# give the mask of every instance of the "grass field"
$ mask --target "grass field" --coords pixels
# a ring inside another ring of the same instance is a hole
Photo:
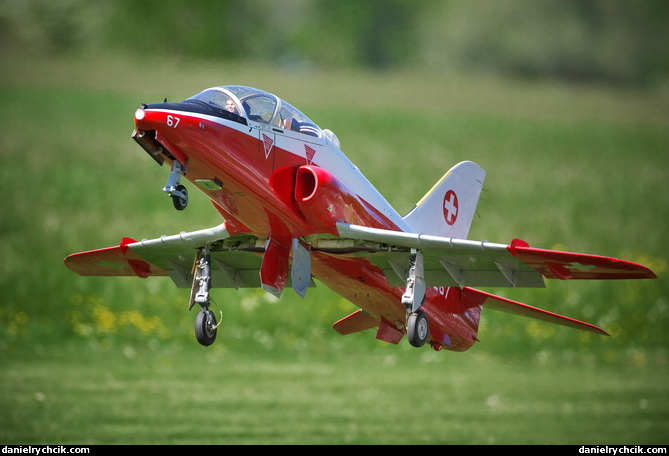
[[[575,87],[423,73],[327,73],[260,66],[93,57],[85,59],[7,59],[0,80],[0,181],[6,192],[0,222],[3,251],[0,266],[0,443],[475,443],[667,444],[669,432],[669,240],[665,234],[669,213],[666,184],[669,173],[669,98],[666,93],[622,91],[603,87]],[[77,277],[61,264],[68,253],[117,244],[122,237],[149,238],[221,223],[210,204],[195,193],[186,212],[177,213],[161,190],[168,171],[155,165],[130,138],[133,111],[143,102],[183,99],[211,85],[243,83],[277,93],[339,136],[344,151],[401,213],[406,211],[458,160],[475,160],[489,173],[471,237],[505,243],[518,236],[536,247],[557,248],[620,257],[648,265],[661,277],[655,281],[603,283],[549,283],[546,290],[490,290],[518,300],[602,326],[614,337],[601,338],[485,310],[479,343],[469,353],[436,352],[382,344],[369,333],[340,338],[329,326],[354,308],[321,286],[309,292],[305,301],[286,293],[279,302],[258,291],[214,292],[225,317],[216,345],[205,350],[194,341],[191,315],[186,310],[188,291],[173,288],[170,281]]]
[[[571,364],[550,367],[520,358],[508,363],[480,354],[406,353],[393,347],[372,354],[363,350],[346,356],[296,358],[273,356],[261,351],[247,355],[215,353],[190,346],[170,350],[138,351],[131,349],[102,350],[57,348],[25,359],[15,359],[0,379],[0,408],[0,439],[3,443],[64,444],[474,444],[666,444],[669,400],[665,373],[644,369],[596,368]]]

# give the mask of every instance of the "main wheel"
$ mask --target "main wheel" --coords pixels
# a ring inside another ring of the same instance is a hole
[[[429,328],[427,315],[421,310],[419,309],[415,312],[410,313],[407,320],[407,334],[410,344],[415,347],[422,347],[427,341],[429,332]]]
[[[188,203],[188,193],[186,188],[182,185],[178,185],[176,188],[177,191],[181,192],[183,196],[171,195],[171,196],[175,209],[182,211],[185,209]]]
[[[209,346],[215,342],[217,331],[217,325],[215,315],[211,310],[207,309],[208,310],[200,310],[196,316],[195,327],[195,333],[197,341],[204,346]]]

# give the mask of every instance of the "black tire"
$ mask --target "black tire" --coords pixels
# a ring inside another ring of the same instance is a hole
[[[188,201],[188,194],[187,189],[182,185],[177,186],[177,190],[183,193],[184,196],[179,196],[173,195],[171,196],[175,209],[182,211],[187,207]]]
[[[410,344],[415,347],[422,347],[427,342],[429,331],[428,317],[422,310],[418,309],[417,311],[410,314],[407,320],[407,334]]]
[[[217,332],[215,315],[210,309],[205,310],[200,310],[196,316],[195,327],[195,333],[197,341],[204,346],[208,346],[214,343]]]

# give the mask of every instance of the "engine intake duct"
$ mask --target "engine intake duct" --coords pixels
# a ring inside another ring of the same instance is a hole
[[[315,165],[306,165],[299,168],[296,173],[294,195],[295,205],[305,219],[320,233],[338,234],[336,223],[340,222],[356,224],[367,224],[371,223],[375,226],[387,226],[376,218],[376,210],[369,205],[335,176],[326,170]]]

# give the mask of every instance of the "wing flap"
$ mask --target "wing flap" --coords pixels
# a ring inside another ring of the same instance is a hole
[[[462,293],[474,301],[481,303],[483,307],[501,311],[546,322],[603,335],[610,335],[597,326],[534,307],[484,292],[482,291],[469,288],[465,288]]]

